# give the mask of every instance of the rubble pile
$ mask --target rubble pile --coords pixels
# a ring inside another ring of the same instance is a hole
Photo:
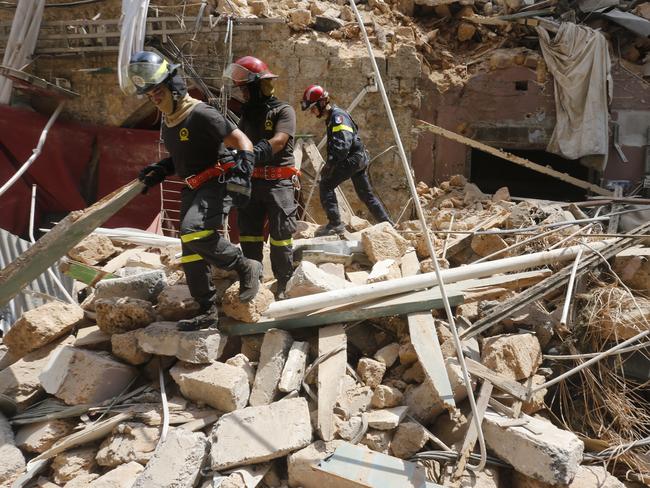
[[[562,355],[600,352],[647,329],[650,316],[645,261],[633,258],[647,255],[647,247],[629,247],[611,261],[624,282],[618,282],[607,268],[592,268],[572,302],[572,320],[561,322],[565,288],[545,293],[475,334],[468,334],[501,306],[522,301],[523,295],[572,263],[572,259],[446,284],[470,379],[466,386],[458,351],[439,294],[416,287],[406,293],[339,304],[331,297],[374,284],[389,285],[434,269],[418,221],[373,225],[356,220],[345,239],[313,238],[314,226],[301,222],[294,247],[298,265],[287,287],[288,300],[275,303],[271,278],[250,303],[239,303],[236,277],[215,270],[222,314],[219,328],[180,332],[176,321],[195,316],[199,306],[192,299],[175,257],[178,248],[146,248],[89,237],[68,254],[96,270],[113,273],[90,286],[78,280],[78,289],[86,297],[80,307],[53,301],[25,313],[3,338],[0,378],[2,454],[0,481],[6,487],[21,476],[33,480],[19,486],[48,487],[108,487],[219,486],[223,488],[368,486],[363,480],[385,478],[386,486],[537,487],[637,486],[630,481],[648,482],[647,451],[627,445],[648,436],[647,385],[639,379],[631,392],[625,391],[621,365],[608,360],[548,388],[545,383],[581,362],[556,359]],[[527,200],[512,202],[506,188],[489,196],[459,175],[435,188],[419,183],[418,192],[439,260],[448,269],[470,269],[477,262],[497,263],[502,259],[580,243],[605,245],[600,221],[585,223],[585,212],[575,205]],[[466,468],[479,462],[480,443],[468,397],[468,386],[475,396],[488,456],[486,469],[478,473]],[[277,307],[325,296],[313,312],[282,315]],[[589,225],[595,236],[587,236],[584,225]]]

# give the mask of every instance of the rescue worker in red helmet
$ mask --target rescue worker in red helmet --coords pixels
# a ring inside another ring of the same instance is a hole
[[[327,130],[327,160],[321,171],[321,176],[319,186],[320,200],[328,219],[328,224],[316,231],[316,236],[342,234],[345,229],[345,225],[341,221],[335,189],[347,179],[351,179],[355,190],[357,194],[367,207],[376,220],[380,222],[392,222],[385,208],[372,189],[368,176],[369,156],[358,134],[358,128],[349,113],[330,102],[329,94],[320,85],[311,85],[305,90],[301,103],[302,111],[310,110],[317,118],[325,118]]]
[[[245,191],[254,160],[253,145],[245,134],[213,107],[189,96],[185,82],[174,66],[155,52],[141,51],[133,55],[128,66],[127,73],[138,94],[145,94],[162,113],[161,135],[170,156],[141,170],[139,177],[148,188],[163,182],[167,176],[175,174],[184,179],[186,184],[181,191],[180,235],[182,246],[181,261],[191,295],[200,305],[199,315],[193,319],[179,322],[181,330],[191,330],[216,326],[217,312],[215,302],[215,289],[211,279],[210,265],[237,272],[240,280],[240,300],[249,302],[258,292],[262,271],[261,264],[243,256],[241,250],[219,235],[233,201],[233,193],[227,185],[233,182],[243,182],[240,186],[234,185],[234,196],[238,199],[238,191]],[[226,145],[238,150],[235,156],[226,149]]]
[[[240,234],[240,244],[246,257],[262,262],[263,255],[265,218],[269,223],[270,256],[273,274],[277,280],[276,298],[283,299],[286,285],[293,272],[293,243],[292,236],[296,228],[296,213],[297,207],[294,195],[294,187],[297,183],[297,172],[293,154],[296,125],[296,114],[290,104],[279,100],[274,96],[273,81],[276,77],[264,62],[252,56],[245,56],[234,62],[228,69],[226,74],[233,82],[244,102],[239,127],[254,143],[255,166],[252,176],[252,194],[250,204],[239,211],[238,223]]]

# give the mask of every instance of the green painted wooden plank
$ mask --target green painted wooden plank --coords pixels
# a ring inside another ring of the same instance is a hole
[[[133,181],[108,195],[85,210],[72,212],[62,220],[49,232],[0,272],[0,307],[7,303],[27,285],[53,265],[73,247],[143,191],[144,184],[137,180]]]
[[[59,265],[59,269],[65,274],[76,280],[84,283],[93,287],[99,280],[107,279],[119,278],[112,273],[104,271],[96,267],[72,260],[66,259]]]
[[[332,310],[320,311],[303,316],[272,319],[264,319],[256,323],[243,323],[227,317],[220,319],[219,329],[227,335],[245,335],[261,333],[272,328],[289,329],[312,327],[347,322],[351,322],[373,318],[411,313],[444,308],[439,290],[431,289],[381,299],[368,304],[348,306]],[[451,305],[455,306],[463,302],[463,293],[457,289],[448,287],[447,291]]]

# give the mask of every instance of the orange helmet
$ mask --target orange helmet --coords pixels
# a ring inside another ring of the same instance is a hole
[[[257,58],[252,56],[246,56],[237,60],[229,66],[224,75],[226,77],[231,79],[236,86],[242,86],[246,84],[255,82],[264,79],[273,79],[279,77],[272,73],[264,62]]]
[[[328,92],[323,89],[320,85],[313,84],[308,87],[305,91],[301,103],[301,109],[304,111],[309,109],[316,104],[322,100],[327,100],[329,96]]]

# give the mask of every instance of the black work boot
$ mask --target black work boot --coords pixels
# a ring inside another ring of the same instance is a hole
[[[333,224],[329,223],[326,225],[318,228],[313,236],[317,237],[333,235],[342,235],[345,230],[345,224]]]
[[[263,268],[262,263],[248,258],[242,257],[236,269],[239,276],[240,283],[239,296],[239,300],[243,303],[251,301],[258,293],[263,273]]]
[[[278,279],[276,283],[275,299],[279,301],[287,298],[286,293],[286,288],[288,281],[288,279]]]
[[[216,305],[212,304],[201,312],[195,317],[191,319],[180,320],[177,325],[177,329],[181,331],[193,331],[211,328],[217,328],[218,318],[218,311]]]

